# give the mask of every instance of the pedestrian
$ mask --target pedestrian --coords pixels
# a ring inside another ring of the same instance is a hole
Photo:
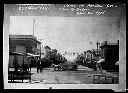
[[[99,63],[96,63],[96,71],[99,71]]]
[[[17,56],[15,56],[15,60],[14,60],[13,64],[15,71],[16,72],[17,72],[19,67],[18,60]]]
[[[42,59],[40,63],[40,72],[43,72],[43,65],[44,59]]]
[[[94,70],[96,71],[97,70],[96,67],[96,63],[95,60],[93,66],[94,64]]]
[[[102,66],[100,61],[99,65],[99,69],[101,72],[102,74]],[[99,57],[99,60],[101,60],[101,57]]]
[[[31,71],[31,70],[32,58],[30,58],[30,65],[29,63],[30,73]]]
[[[40,67],[40,61],[38,57],[37,59],[37,73],[39,73]]]
[[[31,58],[29,56],[28,58],[28,71],[31,71],[31,65],[30,67],[31,62]]]
[[[100,62],[99,67],[102,74],[102,67]]]
[[[26,63],[24,64],[22,64],[23,71],[26,73],[28,69],[28,64]]]

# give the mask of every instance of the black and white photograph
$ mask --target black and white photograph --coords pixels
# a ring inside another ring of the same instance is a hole
[[[62,89],[72,88],[79,89],[101,89],[105,88],[106,89],[125,90],[126,85],[126,21],[126,8],[125,4],[5,4],[4,6],[3,43],[3,59],[4,87],[7,89],[30,88],[35,88],[43,89],[51,87],[57,89],[57,88]]]

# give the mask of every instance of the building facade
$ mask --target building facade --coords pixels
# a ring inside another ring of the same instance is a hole
[[[86,54],[86,58],[87,60],[91,60],[92,56],[92,54],[91,50],[87,50],[85,56]]]
[[[93,49],[91,50],[92,54],[92,60],[98,60],[99,57],[101,57],[101,49],[96,50],[98,49]]]
[[[40,44],[41,44],[38,40],[37,42],[37,38],[31,35],[9,35],[9,50],[13,52],[26,53],[38,54],[38,52],[40,49]]]
[[[40,55],[40,44],[41,44],[37,39],[37,38],[31,35],[16,35],[10,34],[9,37],[9,51],[12,52],[20,53],[24,54],[28,53],[36,55]],[[9,66],[12,66],[13,64],[13,60],[14,58],[11,54],[9,57]],[[23,57],[21,56],[17,56],[17,62],[22,65],[23,59]],[[25,57],[24,61],[27,65],[27,63],[31,63],[31,62],[30,58]]]
[[[98,57],[101,56],[101,50],[100,49],[96,50],[98,49],[91,49],[93,50],[88,50],[84,52],[85,59],[87,59],[91,61],[92,60],[98,60]]]
[[[103,69],[110,70],[118,70],[118,69],[115,65],[116,62],[119,61],[119,41],[118,39],[117,43],[110,43],[106,41],[102,43],[100,47],[101,49],[101,58],[106,60],[105,61],[105,62],[102,63],[102,65]]]

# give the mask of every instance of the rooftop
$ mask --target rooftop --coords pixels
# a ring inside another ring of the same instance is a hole
[[[46,46],[43,48],[51,50],[52,49],[48,46]]]
[[[31,35],[20,35],[14,34],[10,34],[9,37],[12,38],[32,38],[37,40],[37,38],[35,36]]]
[[[38,41],[36,37],[32,35],[21,35],[13,34],[9,34],[9,38],[14,39],[23,39],[27,38],[36,40],[39,44],[40,43],[42,42]]]
[[[101,47],[107,45],[119,45],[119,41],[118,39],[117,43],[113,43],[106,41],[105,41],[98,47]]]
[[[93,49],[90,51],[97,51],[97,49]],[[98,51],[101,51],[101,49],[98,49]]]

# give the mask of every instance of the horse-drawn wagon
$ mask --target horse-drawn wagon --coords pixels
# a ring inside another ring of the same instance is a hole
[[[76,71],[77,69],[77,64],[73,63],[61,63],[57,65],[54,64],[54,66],[53,64],[54,70],[65,71]]]

